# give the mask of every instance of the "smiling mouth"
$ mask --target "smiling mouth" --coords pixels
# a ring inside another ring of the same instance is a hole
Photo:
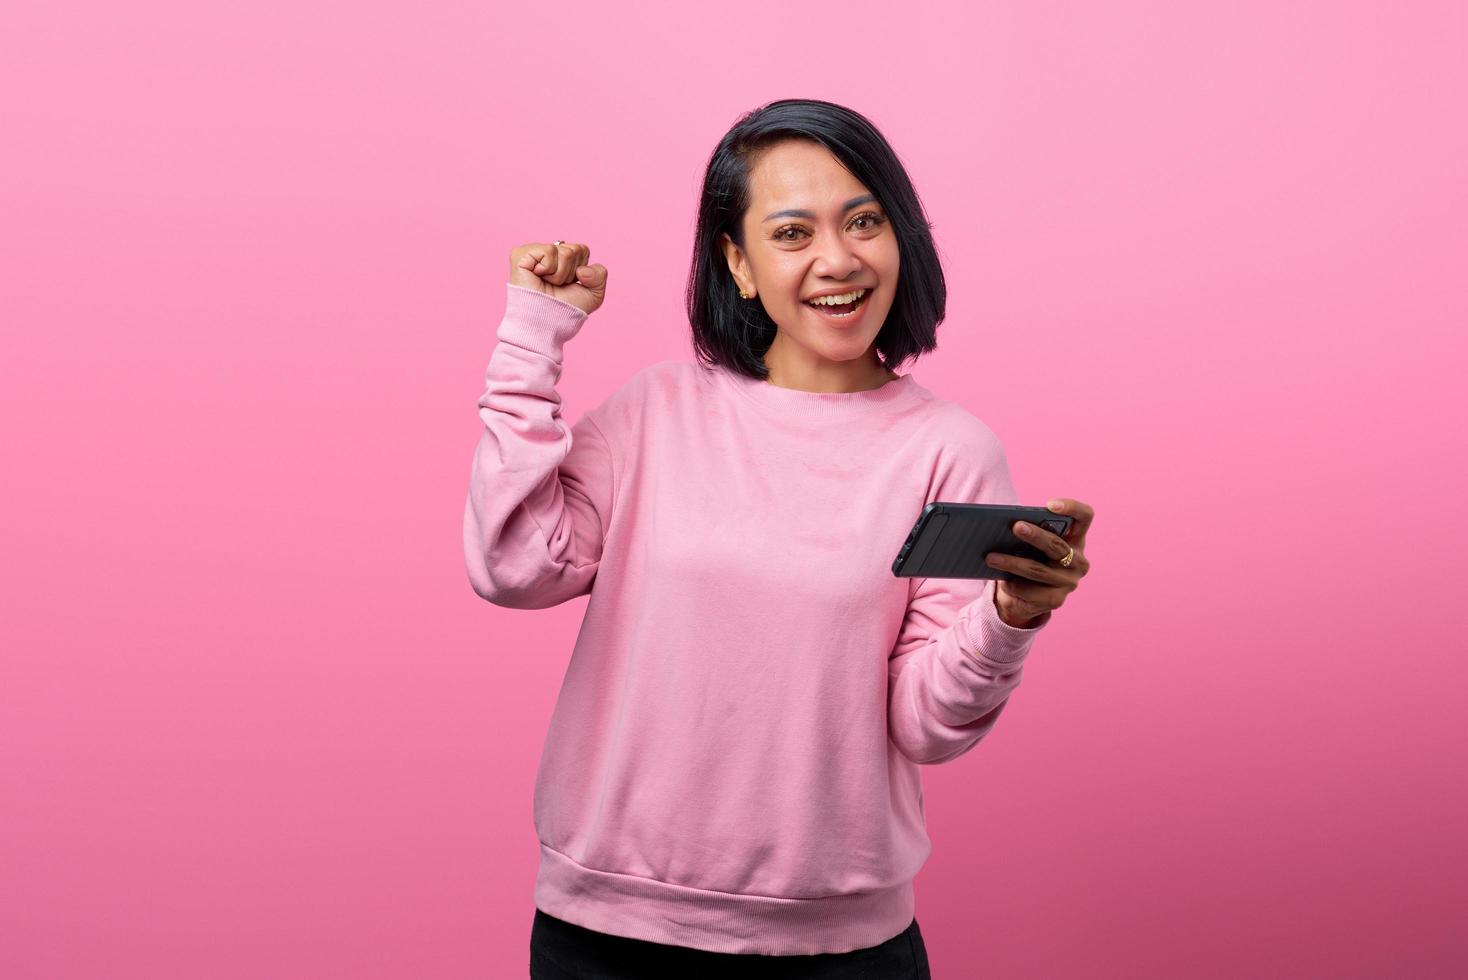
[[[840,319],[852,316],[871,296],[874,290],[866,289],[858,299],[850,303],[839,305],[832,305],[804,303],[818,313],[836,319]]]

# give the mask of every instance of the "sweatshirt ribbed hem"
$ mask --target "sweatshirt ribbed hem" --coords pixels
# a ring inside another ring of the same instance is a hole
[[[498,339],[546,357],[557,365],[561,364],[564,347],[579,331],[588,318],[587,314],[578,307],[529,287],[512,284],[506,284],[506,313],[497,330]]]
[[[1049,620],[1048,613],[1031,627],[1016,627],[1005,623],[999,615],[994,600],[998,580],[989,580],[974,608],[968,610],[961,620],[970,642],[969,649],[978,660],[1005,667],[1019,666],[1027,656],[1034,639]]]
[[[915,917],[912,880],[878,891],[805,899],[759,896],[697,889],[648,878],[588,869],[542,843],[540,865],[534,892],[535,907],[557,918],[603,933],[718,952],[773,955],[812,955],[825,952],[843,952],[878,945],[903,932]]]

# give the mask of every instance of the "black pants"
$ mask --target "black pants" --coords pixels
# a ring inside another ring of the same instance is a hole
[[[536,908],[530,942],[530,980],[646,980],[650,978],[688,978],[692,980],[922,980],[931,980],[925,945],[916,919],[900,934],[876,946],[839,953],[776,956],[714,952],[605,934],[554,917]]]

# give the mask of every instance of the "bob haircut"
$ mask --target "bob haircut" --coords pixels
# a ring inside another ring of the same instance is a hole
[[[899,280],[891,309],[874,342],[882,363],[890,370],[936,347],[936,328],[945,316],[946,284],[929,225],[912,182],[890,145],[870,121],[851,109],[822,100],[788,99],[768,103],[742,116],[718,143],[706,167],[695,236],[693,261],[685,295],[695,354],[704,362],[764,381],[769,375],[762,358],[776,338],[777,326],[760,303],[741,298],[720,243],[725,231],[742,250],[745,246],[742,221],[750,202],[749,177],[753,158],[769,146],[791,138],[821,143],[875,196],[889,218],[899,243]]]

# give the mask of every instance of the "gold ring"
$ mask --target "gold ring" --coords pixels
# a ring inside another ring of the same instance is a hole
[[[1068,545],[1068,554],[1058,561],[1061,567],[1070,568],[1074,554],[1074,548]]]

